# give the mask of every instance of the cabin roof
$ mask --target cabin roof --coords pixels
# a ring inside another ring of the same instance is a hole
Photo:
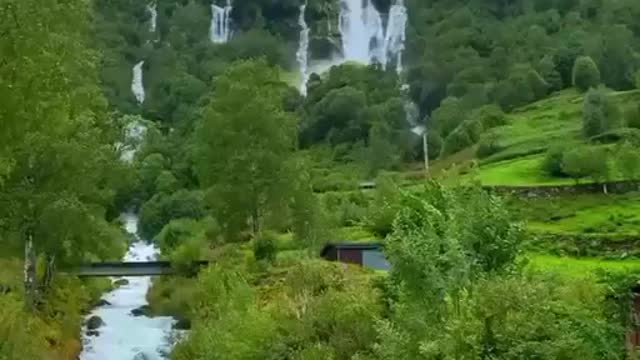
[[[321,251],[321,256],[324,257],[333,249],[338,250],[382,250],[383,244],[379,242],[335,242],[326,244]]]

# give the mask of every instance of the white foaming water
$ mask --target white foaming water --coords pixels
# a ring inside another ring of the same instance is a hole
[[[227,0],[226,7],[221,7],[214,4],[211,5],[212,11],[212,18],[210,30],[210,38],[213,43],[225,43],[229,41],[231,33],[230,30],[232,5],[231,0]]]
[[[370,0],[340,0],[340,13],[339,24],[343,47],[343,61],[355,61],[367,64],[376,61],[386,67],[390,58],[394,58],[397,63],[397,70],[402,71],[402,53],[404,49],[405,35],[407,20],[407,11],[403,0],[395,0],[390,9],[388,23],[385,30],[381,15]]]
[[[346,61],[356,61],[368,64],[379,52],[380,47],[383,45],[384,40],[382,18],[370,0],[340,0],[341,7],[339,21],[339,26],[342,38],[343,48],[343,55]]]
[[[161,317],[149,318],[144,316],[132,317],[131,311],[147,304],[146,294],[151,285],[151,277],[132,277],[126,278],[129,283],[103,296],[104,300],[108,301],[110,305],[100,307],[91,312],[87,317],[98,316],[106,323],[98,329],[99,335],[95,337],[84,335],[83,340],[84,346],[79,360],[125,360],[142,359],[155,360],[164,359],[166,354],[170,351],[172,343],[172,330],[175,320],[169,317]],[[123,261],[137,261],[141,262],[153,260],[157,257],[158,251],[154,246],[141,241],[137,241],[131,245]],[[137,238],[138,217],[133,214],[124,214],[125,230]],[[86,327],[82,332],[86,334]]]
[[[154,33],[156,31],[157,23],[157,3],[147,4],[147,9],[149,12],[151,16],[150,25],[150,32]]]
[[[144,101],[144,86],[142,82],[142,66],[144,65],[144,61],[140,61],[140,62],[136,64],[133,68],[133,81],[131,81],[131,90],[136,98],[138,104],[142,104]]]
[[[309,76],[308,71],[308,59],[309,37],[310,30],[306,22],[305,16],[306,12],[306,3],[300,6],[299,24],[301,28],[300,35],[299,47],[297,51],[296,56],[300,68],[301,80],[300,92],[306,97],[307,89],[307,84]]]
[[[133,67],[133,78],[131,88],[134,95],[138,103],[141,104],[145,101],[145,92],[143,84],[143,69],[144,61],[141,61]]]
[[[121,153],[120,159],[125,162],[130,163],[134,160],[135,155],[141,144],[147,131],[147,127],[142,123],[137,121],[131,123],[126,126],[124,134],[124,143],[118,143],[118,147],[122,150]]]
[[[402,54],[405,49],[406,31],[406,27],[408,19],[407,10],[404,4],[404,0],[396,0],[396,3],[391,6],[390,10],[385,39],[384,50],[384,61],[382,62],[386,67],[389,57],[395,57],[396,65],[396,70],[399,74],[402,70]]]

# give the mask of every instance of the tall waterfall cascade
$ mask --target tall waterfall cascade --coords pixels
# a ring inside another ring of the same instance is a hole
[[[217,44],[224,43],[228,42],[230,38],[231,33],[230,29],[231,25],[231,12],[233,8],[231,0],[227,0],[226,4],[223,8],[215,4],[211,4],[212,13],[212,17],[210,31],[210,38],[212,42]]]
[[[397,0],[390,8],[384,46],[385,57],[382,63],[386,66],[389,58],[395,57],[396,65],[396,69],[399,74],[402,70],[402,55],[405,49],[406,33],[406,28],[408,19],[407,10],[404,4],[404,0]]]
[[[386,67],[390,59],[395,59],[398,72],[402,70],[402,54],[406,37],[405,32],[407,21],[407,10],[403,0],[395,0],[390,9],[387,23],[385,28],[383,17],[370,0],[340,0],[340,8],[339,27],[342,39],[344,61],[354,61],[366,64],[376,61]]]
[[[306,12],[306,3],[300,6],[299,25],[301,27],[300,36],[299,47],[296,54],[296,57],[299,65],[301,77],[301,81],[300,90],[303,95],[306,96],[307,88],[307,83],[309,76],[308,72],[309,48],[309,38],[310,30],[306,22],[305,16]]]
[[[147,10],[150,14],[151,17],[149,30],[152,34],[156,32],[157,24],[157,5],[156,3],[152,3],[147,5]]]
[[[343,56],[346,61],[355,61],[368,64],[374,58],[378,57],[383,54],[381,50],[384,42],[384,34],[382,18],[380,14],[374,6],[371,0],[340,0],[340,6],[339,27],[342,39],[343,49]]]
[[[143,69],[144,61],[137,63],[133,68],[133,78],[131,88],[134,95],[138,103],[141,104],[145,101],[145,92],[143,84]]]

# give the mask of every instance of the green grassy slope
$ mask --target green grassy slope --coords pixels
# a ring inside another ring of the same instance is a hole
[[[603,260],[595,258],[579,258],[561,257],[549,255],[534,255],[529,257],[529,261],[528,268],[537,271],[542,271],[549,274],[555,274],[562,277],[575,278],[587,278],[593,276],[600,271],[604,271],[617,273],[621,273],[640,270],[640,260]]]
[[[540,169],[540,165],[548,149],[556,144],[560,144],[567,147],[577,146],[586,142],[581,134],[582,118],[583,95],[574,90],[565,90],[548,98],[520,108],[507,115],[509,124],[491,130],[482,137],[494,136],[501,150],[486,158],[478,160],[479,165],[478,178],[484,185],[538,185],[571,184],[573,180],[564,178],[555,178],[545,175]],[[622,111],[631,104],[640,102],[640,90],[621,92],[611,92],[610,96]],[[441,164],[447,164],[449,168],[455,168],[447,158],[435,162],[436,168]],[[465,162],[473,161],[472,157],[466,155]],[[462,153],[469,154],[469,148]],[[460,169],[460,161],[455,164]],[[451,176],[449,171],[445,176]],[[452,157],[459,156],[455,153]]]
[[[563,196],[552,198],[546,198],[514,200],[514,205],[528,222],[530,230],[544,232],[582,234],[614,234],[632,236],[640,236],[640,194],[635,193],[620,195],[610,195],[598,194]]]

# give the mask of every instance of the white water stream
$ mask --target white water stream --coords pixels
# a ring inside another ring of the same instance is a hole
[[[299,65],[301,77],[301,81],[300,90],[303,95],[306,96],[307,90],[307,84],[309,76],[308,69],[308,64],[309,56],[308,52],[309,46],[309,38],[310,30],[308,26],[305,18],[306,12],[306,3],[300,6],[299,24],[300,28],[301,26],[299,47],[296,56]]]
[[[212,13],[212,17],[210,29],[210,38],[212,42],[217,44],[224,43],[228,42],[230,38],[231,34],[231,12],[233,8],[232,5],[231,0],[227,0],[226,4],[223,8],[214,4],[211,5]]]
[[[131,277],[126,279],[129,283],[103,296],[110,304],[94,309],[87,317],[98,316],[106,323],[98,329],[99,336],[86,336],[86,329],[83,329],[83,351],[80,356],[80,360],[154,360],[163,359],[170,350],[174,335],[172,330],[175,320],[170,317],[159,317],[151,318],[143,316],[133,317],[131,311],[147,304],[146,295],[151,285],[151,277]],[[123,215],[127,232],[135,236],[137,240],[130,247],[123,261],[132,261],[141,262],[153,260],[157,257],[158,251],[155,247],[140,240],[137,236],[138,218],[133,214]]]
[[[145,101],[145,92],[143,84],[143,69],[144,61],[142,61],[138,63],[133,67],[133,75],[131,89],[138,103],[141,104]]]
[[[150,26],[149,30],[152,34],[156,32],[157,24],[157,5],[156,3],[152,3],[147,5],[147,10],[150,14],[151,17],[150,22]]]

